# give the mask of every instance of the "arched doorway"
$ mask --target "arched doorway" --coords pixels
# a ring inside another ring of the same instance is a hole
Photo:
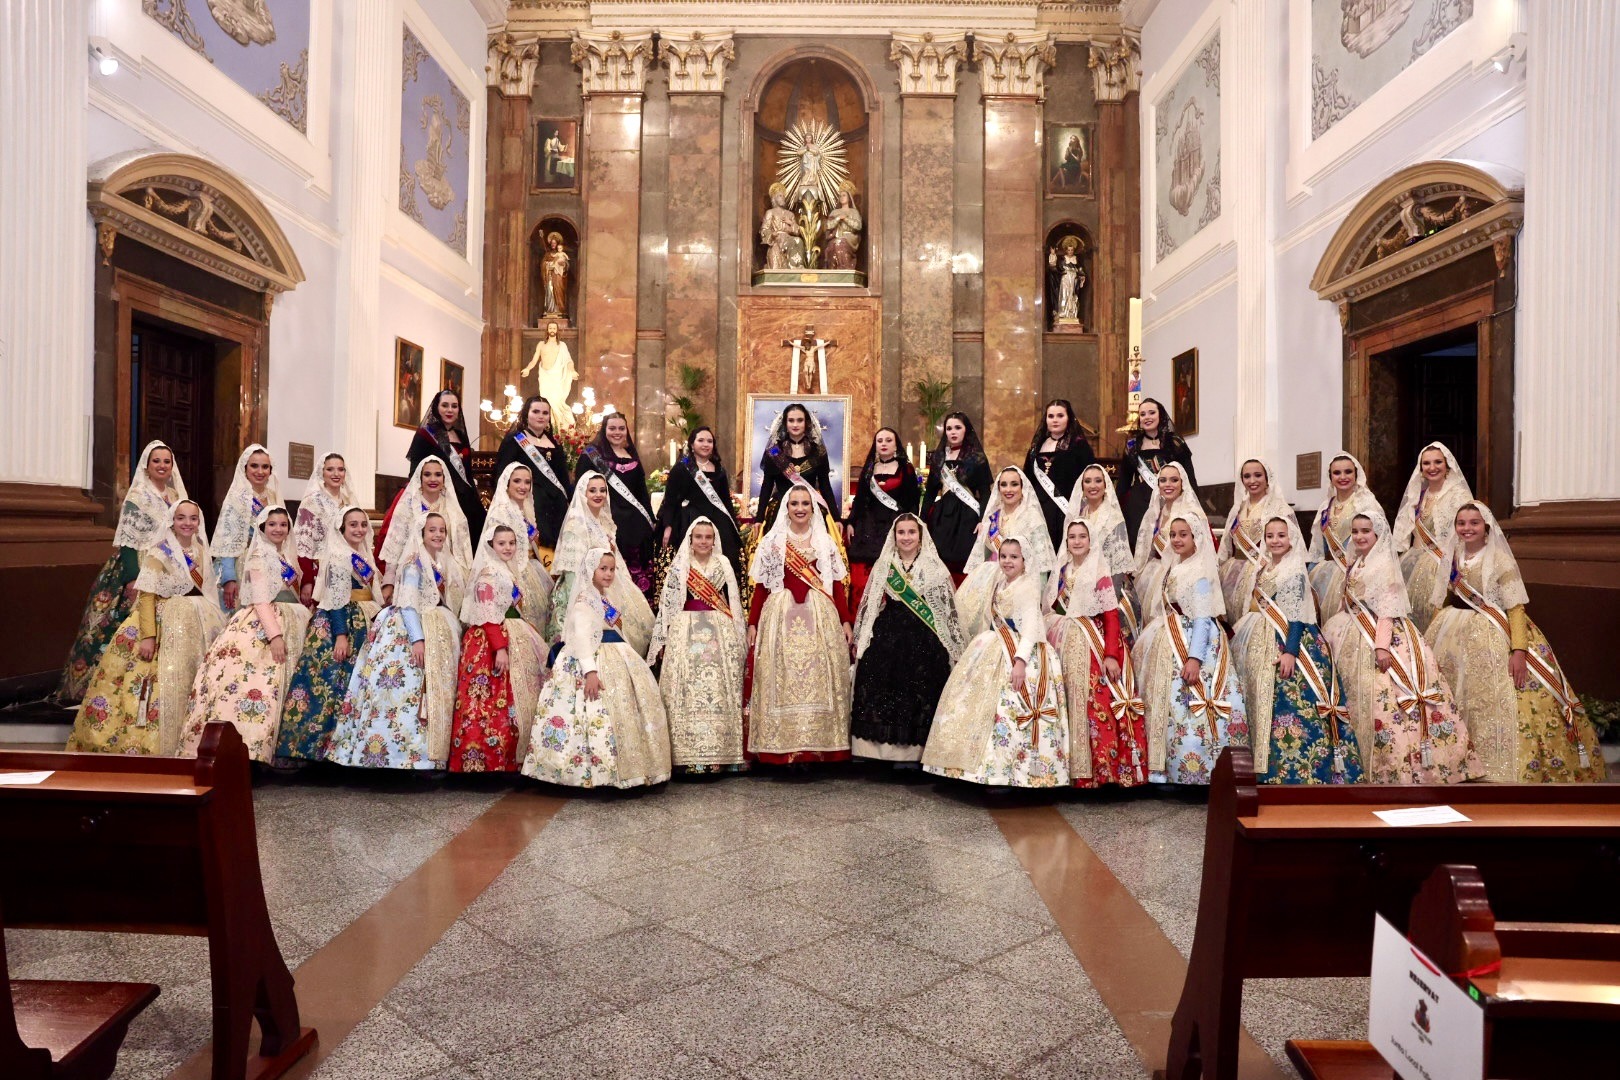
[[[1399,171],[1371,190],[1348,215],[1324,253],[1310,284],[1320,297],[1338,305],[1344,337],[1344,444],[1365,463],[1372,488],[1387,507],[1396,505],[1419,448],[1438,439],[1452,448],[1475,491],[1505,518],[1512,510],[1513,405],[1516,275],[1515,239],[1523,218],[1523,178],[1501,166],[1459,161],[1429,161]]]
[[[268,327],[274,296],[305,280],[295,252],[268,210],[239,179],[211,162],[183,154],[138,152],[102,160],[89,170],[89,207],[99,233],[94,305],[95,402],[93,491],[114,518],[134,460],[145,442],[157,437],[172,446],[190,492],[211,516],[217,509],[241,446],[265,439],[268,377]]]

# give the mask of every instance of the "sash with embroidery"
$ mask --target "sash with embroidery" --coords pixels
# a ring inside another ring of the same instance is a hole
[[[999,552],[1001,545],[1000,532],[1001,510],[997,509],[991,513],[987,521],[985,543],[991,548],[992,552]]]
[[[1038,466],[1032,470],[1038,483],[1047,496],[1055,503],[1064,514],[1068,514],[1069,508],[1068,498],[1057,491],[1055,485],[1046,471]]]
[[[726,597],[708,577],[695,568],[689,567],[686,582],[687,591],[711,609],[725,615],[731,615],[730,605]]]
[[[1338,720],[1349,720],[1348,710],[1338,704],[1340,694],[1338,673],[1335,667],[1330,666],[1328,679],[1324,679],[1314,659],[1307,650],[1301,649],[1295,657],[1295,667],[1315,695],[1317,716],[1324,721],[1332,756],[1332,770],[1337,773],[1345,772],[1345,753],[1339,741]],[[1261,588],[1258,575],[1251,595],[1257,609],[1271,626],[1280,646],[1286,646],[1289,623],[1274,599]]]
[[[1332,500],[1321,511],[1319,522],[1327,552],[1341,572],[1348,572],[1350,561],[1343,543],[1338,538],[1331,525]]]
[[[1207,725],[1207,741],[1212,749],[1218,741],[1215,720],[1229,718],[1234,709],[1224,696],[1211,697],[1201,676],[1190,688],[1195,698],[1189,710],[1193,716],[1203,719]],[[1181,624],[1182,614],[1170,597],[1169,585],[1171,575],[1167,573],[1164,580],[1163,599],[1166,625],[1170,638],[1178,672],[1192,656]],[[1230,662],[1230,648],[1221,647],[1219,664],[1213,681],[1218,693],[1225,690]]]
[[[728,520],[732,520],[732,511],[728,500],[722,499],[706,472],[694,461],[691,466],[695,484],[701,492],[718,511]]]
[[[1140,479],[1152,489],[1156,484],[1157,472],[1147,465],[1143,458],[1142,454],[1139,450],[1137,457],[1136,466]]]
[[[1412,642],[1415,671],[1409,671],[1399,656],[1390,648],[1391,664],[1387,671],[1394,689],[1397,708],[1404,713],[1417,716],[1421,726],[1421,759],[1424,766],[1432,765],[1432,757],[1428,716],[1429,710],[1443,703],[1437,682],[1431,677],[1424,662],[1421,641],[1409,619],[1402,618],[1407,624],[1408,640]],[[1347,590],[1344,602],[1357,624],[1369,648],[1376,654],[1376,620],[1363,602],[1349,595]]]
[[[939,469],[939,474],[943,488],[970,509],[976,517],[982,513],[979,501],[974,496],[964,485],[954,469],[950,468],[948,462],[942,460]]]
[[[622,624],[620,612],[604,596],[603,601],[603,613],[605,628],[620,632]]]
[[[610,488],[641,515],[650,527],[654,524],[654,520],[647,508],[634,496],[614,467],[603,463],[598,454],[588,455],[600,474],[604,476]]]
[[[464,482],[471,483],[466,469],[466,465],[446,434],[443,440],[434,437],[435,444],[441,455],[458,474]],[[422,430],[431,436],[431,432],[425,427]]]
[[[1031,746],[1038,749],[1039,744],[1040,722],[1043,717],[1053,720],[1060,719],[1060,714],[1056,709],[1045,705],[1049,687],[1051,663],[1042,663],[1036,692],[1032,698],[1027,678],[1019,696],[1027,712],[1012,716],[1017,725],[1029,724]],[[1010,665],[1017,661],[1017,641],[1012,624],[996,611],[993,596],[990,611],[993,626],[1006,649]]]
[[[180,554],[191,581],[198,590],[202,588],[204,581],[201,571],[189,552],[182,550]],[[165,540],[158,545],[158,550],[172,561],[176,553]]]
[[[369,588],[373,574],[372,568],[360,554],[351,552],[351,566],[354,576],[362,582],[364,587]]]
[[[898,502],[883,489],[875,470],[868,480],[868,486],[871,493],[881,504],[891,511],[898,512],[900,508]],[[896,475],[901,475],[897,471]]]
[[[815,563],[811,562],[793,543],[784,541],[785,567],[805,582],[813,589],[825,595],[831,595],[827,587],[823,582]]]
[[[1227,528],[1227,533],[1232,537],[1234,549],[1243,557],[1251,563],[1257,563],[1261,561],[1261,548],[1257,542],[1250,539],[1242,526],[1241,511],[1235,513]]]
[[[937,636],[939,631],[934,613],[917,591],[911,579],[897,562],[891,561],[885,583],[885,591],[887,595],[905,606]]]
[[[288,563],[285,559],[278,556],[281,566],[281,577],[285,585],[290,586],[298,576],[298,572],[294,566]]]
[[[1436,537],[1423,523],[1419,512],[1414,512],[1414,535],[1429,553],[1439,562],[1443,564],[1446,556]]]
[[[515,435],[515,440],[535,467],[537,472],[561,492],[566,495],[566,487],[556,475],[540,446],[525,432],[520,432]]]

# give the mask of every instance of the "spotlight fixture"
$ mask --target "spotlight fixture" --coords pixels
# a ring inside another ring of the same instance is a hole
[[[1499,73],[1506,73],[1515,62],[1523,63],[1526,55],[1527,41],[1527,35],[1523,32],[1516,32],[1510,35],[1507,45],[1491,57],[1492,64]]]
[[[108,43],[102,39],[93,39],[90,45],[90,55],[95,62],[100,75],[110,77],[118,72],[120,65],[119,60],[113,53]]]

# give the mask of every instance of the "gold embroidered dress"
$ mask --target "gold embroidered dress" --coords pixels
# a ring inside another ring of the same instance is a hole
[[[1448,568],[1447,555],[1458,510],[1474,498],[1454,456],[1444,444],[1433,441],[1421,450],[1393,524],[1393,534],[1412,609],[1411,618],[1420,632],[1426,631],[1444,601],[1445,589],[1439,586],[1443,569]],[[1422,456],[1432,450],[1444,455],[1449,469],[1439,492],[1429,491],[1421,466]]]
[[[1323,628],[1341,608],[1346,569],[1353,557],[1350,548],[1350,527],[1355,516],[1367,513],[1388,524],[1381,508],[1367,486],[1365,471],[1358,460],[1346,453],[1339,453],[1333,460],[1349,460],[1355,467],[1355,481],[1346,498],[1340,501],[1336,493],[1330,493],[1317,508],[1313,519],[1311,545],[1308,557],[1310,564],[1309,578]]]
[[[1021,544],[1026,573],[1038,579],[1037,595],[1044,585],[1045,575],[1055,567],[1057,558],[1049,538],[1044,515],[1031,482],[1021,469],[1009,465],[998,472],[980,523],[975,551],[966,564],[967,576],[956,591],[955,601],[963,634],[973,636],[990,628],[990,598],[1003,579],[997,559],[1002,540],[1010,535],[1025,538]],[[1020,497],[1016,504],[1008,505],[1000,493],[1000,481],[1006,475],[1016,475],[1021,482]]]
[[[1276,490],[1273,473],[1269,466],[1257,459],[1249,459],[1239,470],[1251,463],[1260,465],[1267,476],[1267,489],[1258,500],[1253,500],[1240,485],[1238,497],[1228,518],[1217,552],[1221,584],[1228,625],[1234,627],[1250,608],[1253,568],[1265,560],[1264,525],[1273,517],[1281,517],[1286,521],[1293,521],[1292,507]]]
[[[1167,472],[1181,475],[1183,484],[1182,493],[1168,505],[1156,485],[1138,529],[1135,550],[1135,590],[1140,606],[1138,621],[1143,628],[1160,613],[1165,576],[1177,558],[1168,546],[1168,526],[1175,517],[1185,517],[1196,531],[1202,530],[1212,546],[1212,531],[1187,471],[1178,461],[1164,463],[1158,475],[1161,479]]]

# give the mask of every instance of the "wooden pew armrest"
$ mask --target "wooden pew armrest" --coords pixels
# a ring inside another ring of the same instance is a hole
[[[15,980],[10,981],[18,1034],[28,1047],[48,1050],[57,1067],[67,1073],[80,1061],[103,1057],[110,1061],[115,1058],[131,1021],[159,995],[159,986],[143,983]]]

